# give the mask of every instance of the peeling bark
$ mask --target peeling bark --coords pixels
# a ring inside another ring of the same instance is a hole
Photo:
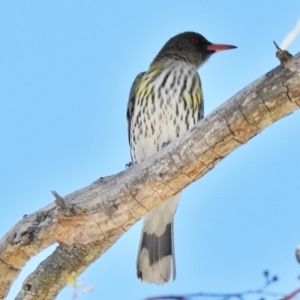
[[[81,273],[104,252],[141,217],[160,203],[203,176],[226,156],[270,125],[299,108],[300,104],[300,54],[272,70],[242,90],[209,115],[183,136],[174,141],[150,158],[115,175],[100,179],[88,186],[63,197],[53,191],[56,201],[19,221],[0,241],[0,299],[4,299],[12,284],[27,261],[42,250],[55,242],[60,243],[55,252],[39,265],[35,271],[26,279],[16,299],[53,299],[66,284],[71,272]]]

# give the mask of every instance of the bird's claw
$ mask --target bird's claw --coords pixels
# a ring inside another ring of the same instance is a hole
[[[171,140],[169,140],[167,141],[162,144],[162,148],[163,148],[170,144],[171,142]]]
[[[133,164],[134,163],[130,162],[126,164],[125,163],[125,168],[128,168],[132,166]]]

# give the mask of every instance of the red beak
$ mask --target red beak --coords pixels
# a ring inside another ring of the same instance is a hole
[[[211,50],[216,52],[225,50],[229,50],[232,49],[237,48],[236,46],[223,44],[212,44],[207,46],[207,50]]]

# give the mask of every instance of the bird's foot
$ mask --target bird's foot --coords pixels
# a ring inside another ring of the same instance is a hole
[[[126,168],[128,168],[132,166],[133,164],[133,162],[130,162],[126,164],[125,167]]]
[[[95,182],[96,183],[98,183],[104,179],[104,177],[102,177],[98,178]]]
[[[163,148],[170,144],[171,142],[171,140],[167,140],[169,141],[163,143],[162,145],[162,149]]]

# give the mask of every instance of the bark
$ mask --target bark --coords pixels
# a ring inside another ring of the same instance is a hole
[[[197,124],[194,128],[142,163],[132,166],[118,174],[99,179],[90,185],[62,198],[54,192],[56,201],[21,220],[0,240],[0,299],[4,299],[15,279],[26,262],[32,257],[55,242],[59,244],[54,253],[41,263],[38,267],[24,282],[17,299],[53,299],[66,284],[72,272],[80,274],[105,251],[141,217],[160,203],[204,175],[232,151],[245,143],[268,126],[299,108],[300,104],[300,55],[298,54],[249,85]]]

